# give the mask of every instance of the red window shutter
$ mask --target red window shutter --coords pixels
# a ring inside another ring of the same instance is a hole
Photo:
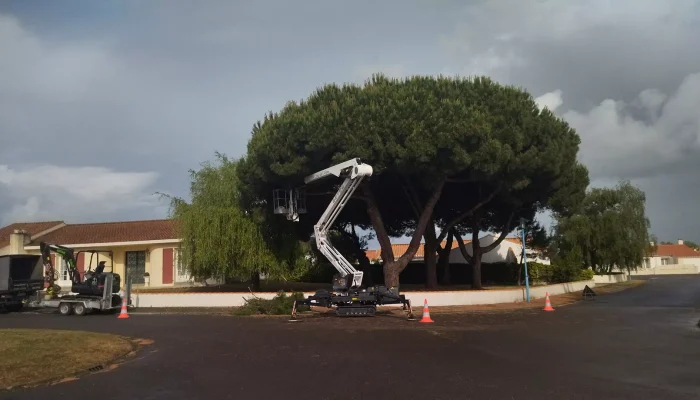
[[[169,284],[173,283],[173,276],[174,272],[173,263],[173,254],[174,248],[163,248],[162,269],[162,284]]]
[[[85,264],[85,253],[79,253],[76,260],[77,268],[82,278],[84,276]]]

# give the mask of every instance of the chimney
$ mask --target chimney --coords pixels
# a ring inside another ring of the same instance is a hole
[[[683,245],[684,243],[685,242],[681,239],[678,239],[678,245]]]
[[[30,240],[29,234],[25,231],[20,229],[16,229],[10,236],[10,250],[9,254],[26,254],[26,251],[24,247]]]

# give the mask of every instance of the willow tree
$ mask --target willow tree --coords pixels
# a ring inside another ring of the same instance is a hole
[[[645,206],[646,198],[644,192],[627,181],[623,181],[613,188],[594,188],[589,191],[576,213],[558,218],[553,239],[554,258],[577,260],[581,268],[591,267],[598,273],[608,273],[615,269],[624,270],[635,270],[642,264],[644,256],[650,251],[649,220],[646,215]]]
[[[577,149],[577,135],[564,124],[560,124],[551,113],[541,112],[530,95],[519,88],[501,85],[487,78],[415,77],[404,79],[391,79],[376,74],[363,85],[325,85],[300,102],[289,102],[280,112],[270,113],[254,126],[247,154],[241,161],[240,178],[245,184],[250,204],[261,204],[270,199],[273,189],[303,186],[303,176],[357,156],[374,167],[374,175],[362,185],[339,220],[340,224],[351,222],[359,226],[368,225],[373,229],[381,246],[385,283],[388,287],[398,285],[399,274],[415,255],[424,236],[440,243],[443,235],[433,235],[433,226],[445,217],[439,211],[441,202],[454,205],[481,187],[493,188],[503,197],[498,203],[514,202],[515,190],[528,190],[546,182],[554,186],[568,172],[565,163]],[[311,234],[313,224],[328,203],[338,182],[332,181],[307,189],[309,214],[301,218],[301,231]],[[404,254],[394,255],[390,240],[392,232],[410,232],[411,240]],[[451,225],[459,224],[486,203],[477,200],[468,211],[460,207],[457,214],[468,214]],[[546,191],[545,196],[531,201],[543,202],[553,195]],[[444,235],[451,231],[447,220]]]
[[[202,163],[200,170],[190,170],[190,191],[191,199],[189,203],[180,198],[171,198],[171,217],[175,220],[179,236],[182,240],[180,259],[194,278],[205,279],[212,277],[224,277],[229,279],[246,280],[251,279],[256,288],[259,284],[259,277],[262,272],[273,279],[294,279],[304,274],[310,266],[307,255],[309,250],[296,239],[296,233],[289,230],[292,226],[278,223],[278,219],[270,218],[266,209],[257,207],[243,207],[241,203],[240,183],[237,176],[238,161],[229,159],[224,154],[216,153],[216,161]]]

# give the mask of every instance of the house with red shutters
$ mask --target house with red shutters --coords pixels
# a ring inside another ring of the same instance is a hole
[[[68,224],[62,221],[53,221],[22,223],[16,223],[0,228],[0,255],[9,254],[40,254],[39,245],[41,241],[71,248],[77,255],[77,268],[81,273],[89,268],[94,269],[100,261],[105,261],[105,271],[112,271],[121,275],[123,283],[129,282],[136,288],[144,286],[153,287],[186,286],[194,284],[187,271],[178,264],[179,245],[181,240],[176,236],[175,221],[165,219],[98,223]],[[70,282],[67,265],[60,255],[52,253],[51,256],[60,278],[56,283],[62,287],[70,287]],[[99,253],[84,252],[84,250],[100,250]]]

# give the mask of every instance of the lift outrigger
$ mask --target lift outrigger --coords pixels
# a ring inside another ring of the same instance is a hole
[[[396,289],[383,286],[362,287],[363,272],[356,269],[338,250],[333,247],[328,238],[328,233],[334,222],[353,194],[365,178],[371,177],[374,168],[364,163],[357,157],[310,175],[303,180],[306,185],[331,176],[345,179],[318,222],[314,226],[315,241],[319,250],[339,272],[333,278],[332,291],[320,290],[313,295],[294,303],[291,318],[292,322],[296,320],[297,306],[302,305],[336,308],[336,316],[375,316],[377,305],[401,304],[408,315],[409,321],[414,319],[410,301]],[[274,192],[274,213],[285,214],[289,220],[298,221],[300,213],[306,213],[303,191],[297,190],[287,191],[279,189]]]

